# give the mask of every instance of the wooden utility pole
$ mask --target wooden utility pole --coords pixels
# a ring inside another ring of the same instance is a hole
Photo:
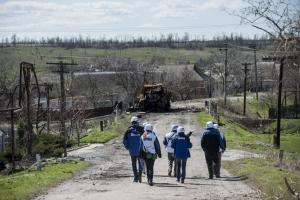
[[[281,124],[281,120],[282,108],[281,104],[282,98],[282,89],[283,69],[284,65],[285,57],[281,57],[283,58],[280,58],[280,64],[279,81],[278,90],[277,113],[277,120],[276,137],[275,146],[278,148],[280,148],[280,138]]]
[[[255,75],[255,85],[256,99],[258,103],[258,78],[257,65],[257,61],[256,54],[257,50],[256,49],[256,45],[253,50],[254,52],[254,61]]]
[[[11,153],[12,157],[12,171],[16,170],[15,169],[15,139],[14,124],[14,109],[12,109],[10,110],[11,118],[11,147],[12,155]],[[13,93],[9,94],[11,95],[11,102],[13,108],[14,106],[14,104]]]
[[[255,89],[257,103],[258,101],[258,74],[257,63],[257,59],[256,55],[257,51],[255,43],[254,45],[252,45],[249,47],[253,49],[254,57],[254,65],[255,81]]]
[[[210,68],[209,77],[209,98],[212,98],[212,73]]]
[[[282,82],[283,76],[283,71],[284,63],[286,59],[294,59],[298,57],[296,56],[276,56],[272,57],[264,57],[263,60],[270,61],[280,61],[279,79],[278,90],[277,109],[277,121],[276,132],[276,136],[274,137],[273,144],[276,148],[280,148],[280,140],[281,124],[282,106],[282,90],[283,80]]]
[[[65,83],[64,74],[69,72],[65,70],[65,66],[69,66],[76,65],[78,64],[70,63],[65,63],[61,61],[57,63],[48,62],[47,64],[60,66],[58,71],[52,71],[60,74],[60,87],[61,93],[60,110],[60,114],[61,130],[61,134],[64,138],[64,157],[68,156],[67,155],[67,135],[65,123],[66,102],[65,87]]]
[[[28,156],[31,156],[32,154],[33,134],[34,135],[33,131],[32,120],[32,106],[31,108],[32,102],[31,77],[31,68],[32,66],[28,65],[30,66],[23,66],[24,81],[25,85],[26,95],[26,114],[27,128],[26,126],[27,132],[27,152]]]
[[[225,51],[225,55],[224,70],[224,90],[223,88],[224,92],[224,105],[228,104],[227,103],[227,77],[228,73],[227,72],[228,56],[228,45],[229,44],[225,43],[224,44],[225,47],[223,48],[218,49],[221,51]]]
[[[243,72],[244,70],[244,96],[243,111],[243,115],[246,115],[246,101],[247,85],[247,74],[249,70],[250,72],[250,69],[248,69],[248,66],[252,64],[250,63],[242,63],[242,64],[244,67]]]
[[[47,96],[46,95],[47,105],[46,111],[47,113],[47,132],[49,135],[50,131],[50,123],[51,119],[50,110],[50,92],[52,89],[53,85],[51,84],[49,84],[45,83],[46,94]]]

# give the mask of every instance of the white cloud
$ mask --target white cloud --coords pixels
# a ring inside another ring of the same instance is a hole
[[[194,0],[164,0],[157,2],[157,6],[153,6],[150,10],[154,15],[154,16],[158,18],[177,17],[195,16],[197,13],[207,11],[211,9],[234,9],[239,8],[241,4],[241,0],[204,0],[200,1]]]
[[[122,2],[100,1],[91,1],[83,3],[82,2],[68,3],[64,1],[59,2],[61,3],[45,1],[35,1],[31,0],[27,1],[13,0],[15,1],[8,1],[0,4],[0,11],[1,15],[0,26],[6,29],[13,27],[18,28],[18,26],[28,27],[37,29],[48,28],[52,28],[56,26],[65,26],[70,27],[75,26],[79,27],[84,26],[92,27],[93,26],[121,22],[124,16],[129,15],[133,12],[133,6]]]

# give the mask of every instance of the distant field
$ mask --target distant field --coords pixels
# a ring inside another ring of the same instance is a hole
[[[21,46],[19,47],[10,47],[0,48],[0,57],[1,61],[11,62],[14,66],[18,66],[21,61],[25,61],[30,62],[36,64],[37,68],[42,68],[46,66],[46,62],[58,60],[54,57],[72,57],[75,62],[83,64],[93,64],[97,58],[106,57],[118,57],[131,58],[140,62],[145,62],[149,61],[154,57],[164,60],[167,64],[182,62],[186,62],[193,63],[201,58],[205,60],[217,49],[211,48],[207,48],[203,50],[170,49],[168,48],[139,48],[117,49],[110,49],[80,48],[68,49],[64,48],[40,47],[31,47]],[[70,61],[72,59],[68,58],[66,59]]]

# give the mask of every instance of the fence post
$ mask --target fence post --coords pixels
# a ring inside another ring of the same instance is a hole
[[[100,129],[103,133],[104,129],[104,124],[102,120],[100,122]]]
[[[41,157],[40,154],[36,154],[36,167],[37,171],[41,171],[42,169]]]
[[[281,169],[283,163],[284,151],[282,150],[280,150],[278,155],[279,161],[279,165]]]

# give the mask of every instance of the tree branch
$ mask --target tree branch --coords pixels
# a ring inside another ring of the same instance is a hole
[[[272,33],[269,31],[265,29],[252,24],[252,26],[265,32],[268,33],[271,37],[276,38],[276,36]]]

